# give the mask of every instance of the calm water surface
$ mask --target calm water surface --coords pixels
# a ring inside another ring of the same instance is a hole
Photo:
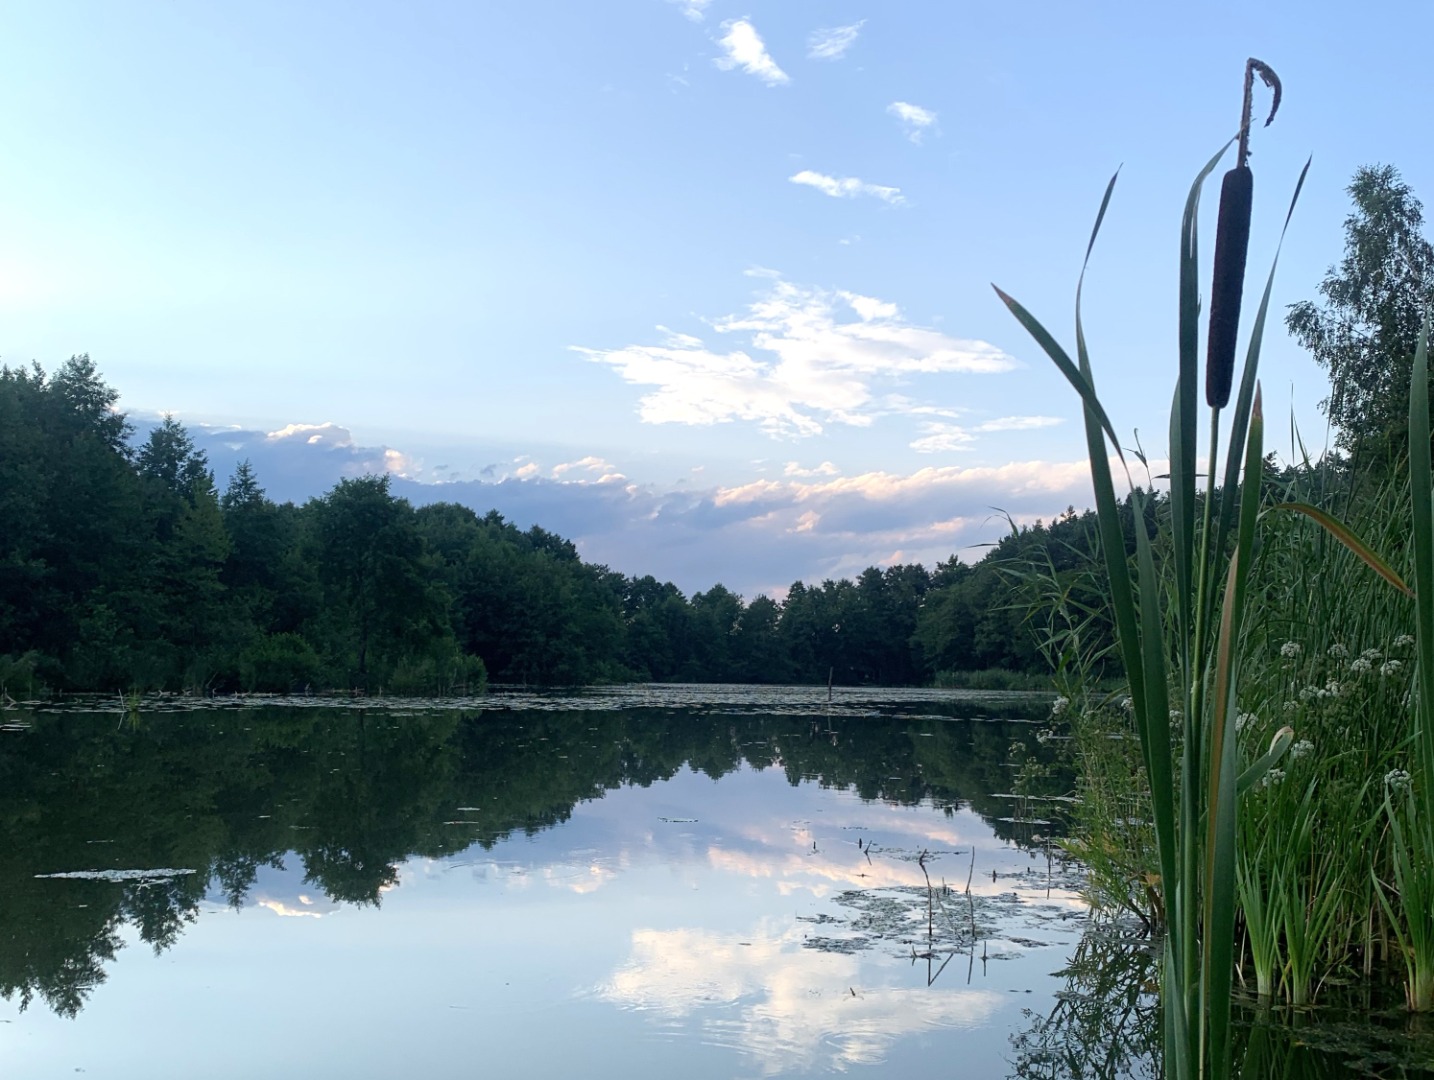
[[[501,692],[467,703],[269,701],[199,706],[179,700],[147,702],[135,719],[114,704],[9,710],[0,717],[0,1067],[7,1078],[326,1075],[723,1077],[819,1074],[1008,1076],[1031,1064],[1017,1037],[1049,1009],[1086,920],[1071,873],[1049,859],[1039,804],[1012,798],[1011,744],[1051,757],[1035,738],[1045,698],[933,692],[837,692],[672,687],[555,696]],[[1058,769],[1050,790],[1070,788]]]

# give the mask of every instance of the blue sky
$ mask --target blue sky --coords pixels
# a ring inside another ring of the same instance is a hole
[[[87,350],[137,418],[169,411],[204,432],[222,480],[235,455],[251,454],[274,494],[301,498],[356,470],[381,467],[418,484],[465,483],[414,497],[462,496],[571,534],[590,558],[701,589],[718,580],[748,594],[890,561],[974,555],[1005,526],[991,506],[1031,521],[1087,499],[1075,399],[989,290],[996,281],[1068,339],[1075,276],[1104,183],[1119,165],[1123,172],[1089,278],[1087,321],[1100,383],[1117,424],[1160,457],[1173,370],[1176,253],[1180,208],[1194,172],[1237,126],[1244,58],[1258,55],[1282,75],[1287,97],[1276,124],[1253,137],[1256,201],[1249,292],[1258,294],[1300,165],[1315,157],[1277,279],[1276,305],[1308,297],[1341,248],[1346,184],[1358,165],[1390,161],[1426,199],[1434,192],[1434,162],[1418,118],[1430,105],[1424,49],[1434,18],[1424,4],[1205,4],[1197,12],[1131,3],[993,5],[822,0],[532,0],[522,3],[0,4],[0,360],[52,365]],[[1313,446],[1324,444],[1322,373],[1275,327],[1265,350],[1266,403],[1276,431],[1293,415]],[[1208,259],[1215,206],[1204,205]]]

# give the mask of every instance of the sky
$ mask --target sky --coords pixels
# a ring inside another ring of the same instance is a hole
[[[1424,198],[1434,193],[1434,153],[1419,121],[1431,104],[1425,51],[1434,11],[1423,3],[1208,3],[1196,11],[1138,3],[874,3],[870,0],[533,0],[503,3],[56,3],[0,3],[0,363],[55,365],[88,352],[138,423],[169,412],[194,430],[223,483],[243,456],[275,498],[318,496],[342,476],[383,470],[414,503],[453,499],[569,535],[588,559],[702,590],[719,581],[749,597],[898,562],[974,559],[1015,522],[1042,520],[1090,500],[1076,396],[991,291],[998,283],[1070,343],[1075,283],[1102,191],[1121,170],[1086,282],[1085,317],[1098,386],[1119,432],[1160,460],[1173,379],[1180,211],[1195,173],[1238,127],[1244,59],[1255,55],[1279,72],[1286,94],[1277,120],[1252,136],[1255,203],[1245,317],[1257,302],[1301,166],[1314,162],[1281,255],[1274,309],[1309,298],[1342,249],[1348,180],[1361,164],[1392,163]],[[1314,451],[1327,444],[1324,375],[1272,319],[1261,367],[1273,446],[1289,458],[1293,425]],[[1205,263],[1212,249],[1218,182],[1202,204]]]

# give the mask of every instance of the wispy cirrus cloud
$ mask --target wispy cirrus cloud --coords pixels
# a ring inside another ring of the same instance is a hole
[[[816,60],[838,60],[844,57],[849,48],[854,44],[865,21],[861,20],[852,24],[815,30],[808,37],[808,58]]]
[[[864,195],[873,197],[892,205],[900,205],[906,202],[898,187],[873,184],[854,177],[839,178],[809,170],[803,170],[788,178],[791,183],[812,187],[833,198],[853,198]]]
[[[712,0],[668,0],[668,2],[678,7],[687,18],[695,23],[704,20],[706,9],[710,4]]]
[[[1060,418],[1036,415],[1026,416],[1007,416],[968,426],[937,421],[924,422],[921,426],[922,436],[910,443],[910,448],[922,453],[948,452],[966,450],[978,441],[978,434],[1014,431],[1030,431],[1057,425],[1063,422]],[[924,412],[928,410],[912,410]]]
[[[751,22],[745,19],[724,21],[721,28],[726,32],[717,42],[725,54],[715,59],[714,64],[722,70],[731,70],[738,67],[771,86],[787,84],[790,79],[768,52],[762,39]]]
[[[886,112],[898,120],[910,141],[917,144],[921,143],[927,131],[935,127],[938,117],[936,112],[907,102],[898,101],[888,105]]]
[[[753,422],[771,436],[791,438],[820,434],[828,423],[865,428],[883,414],[906,409],[877,394],[884,385],[928,373],[998,374],[1016,368],[1016,361],[991,343],[954,337],[904,320],[896,304],[851,292],[827,290],[778,280],[742,313],[708,322],[714,332],[735,339],[732,348],[712,348],[700,337],[668,331],[661,344],[635,344],[613,349],[573,348],[589,360],[611,366],[627,383],[656,388],[639,399],[639,416],[644,422],[701,425],[739,421]]]
[[[978,426],[977,430],[983,432],[1033,430],[1054,426],[1063,422],[1062,418],[1038,415],[1028,416],[1009,416],[987,421]]]

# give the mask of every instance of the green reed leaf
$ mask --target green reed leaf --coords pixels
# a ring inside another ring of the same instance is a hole
[[[1303,515],[1315,521],[1373,570],[1377,574],[1397,589],[1411,597],[1416,595],[1392,567],[1355,533],[1332,515],[1311,505],[1300,502],[1285,502],[1272,507],[1273,510],[1283,510]],[[1418,532],[1418,525],[1416,516],[1416,541]]]
[[[1237,783],[1237,797],[1243,796],[1256,784],[1260,782],[1283,757],[1293,742],[1295,733],[1292,727],[1284,726],[1277,731],[1267,752],[1240,772]]]
[[[1228,1076],[1230,1064],[1230,983],[1233,975],[1236,904],[1236,826],[1238,783],[1238,761],[1234,722],[1237,709],[1239,647],[1255,530],[1258,523],[1263,457],[1263,420],[1260,390],[1256,386],[1244,456],[1245,463],[1236,546],[1229,565],[1216,650],[1215,682],[1207,768],[1208,790],[1205,807],[1207,827],[1205,858],[1201,1015],[1206,1034],[1201,1051],[1208,1054],[1206,1076]]]
[[[1093,412],[1097,421],[1120,457],[1120,446],[1113,427],[1092,385],[1041,323],[1024,308],[1021,304],[998,287],[993,285],[995,291],[1002,301],[1053,362],[1081,397],[1086,409]]]
[[[1182,638],[1193,640],[1194,615],[1193,576],[1195,533],[1196,448],[1199,371],[1200,298],[1198,244],[1198,206],[1203,185],[1229,148],[1232,138],[1209,161],[1195,179],[1188,194],[1182,220],[1180,243],[1178,331],[1179,377],[1170,419],[1171,447],[1171,504],[1177,591],[1177,609]]]
[[[1426,812],[1434,813],[1434,750],[1434,508],[1431,504],[1431,481],[1428,349],[1430,314],[1426,311],[1412,367],[1409,414],[1409,442],[1416,595],[1416,636],[1419,700],[1417,714],[1417,742],[1424,774],[1422,787]]]
[[[1212,550],[1218,553],[1223,551],[1234,521],[1238,496],[1238,479],[1241,460],[1257,378],[1264,331],[1273,285],[1283,243],[1312,160],[1307,160],[1300,174],[1290,202],[1259,307],[1254,321],[1239,392],[1232,415],[1215,543]]]

